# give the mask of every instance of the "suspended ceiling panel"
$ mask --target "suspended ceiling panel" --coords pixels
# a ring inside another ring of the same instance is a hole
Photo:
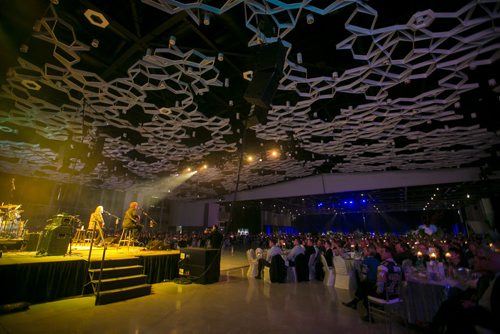
[[[499,106],[500,8],[499,1],[237,1],[173,1],[169,0],[119,1],[56,1],[1,2],[1,43],[5,46],[0,97],[0,172],[123,190],[148,190],[179,198],[214,197],[322,173],[350,173],[395,170],[432,170],[453,167],[480,167],[486,175],[499,170],[500,138]]]

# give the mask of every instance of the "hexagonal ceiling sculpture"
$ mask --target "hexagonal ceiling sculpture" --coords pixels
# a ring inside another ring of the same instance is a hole
[[[187,198],[211,197],[321,173],[339,173],[477,166],[499,171],[500,125],[493,114],[499,107],[497,82],[500,52],[500,7],[497,1],[461,1],[434,9],[431,3],[406,8],[400,4],[373,4],[361,0],[324,2],[318,1],[253,1],[227,0],[208,4],[202,1],[145,0],[132,2],[119,11],[113,4],[87,3],[50,5],[44,16],[35,22],[31,39],[7,72],[0,96],[0,171],[117,189],[142,189]],[[244,101],[249,83],[242,75],[253,70],[254,81],[261,74],[257,64],[270,63],[273,75],[268,79],[280,81],[263,123],[260,110]],[[279,42],[286,47],[286,60],[256,59],[259,48]],[[173,189],[160,182],[188,167],[195,168],[204,164],[209,165]],[[85,12],[106,18],[108,25],[101,27],[88,21]],[[282,154],[274,159],[267,152],[273,148]],[[251,163],[243,158],[250,155],[256,157]],[[392,11],[400,11],[395,19]]]

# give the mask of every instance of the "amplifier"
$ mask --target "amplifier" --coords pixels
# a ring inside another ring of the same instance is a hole
[[[48,224],[45,228],[42,234],[38,243],[37,250],[37,254],[48,255],[63,255],[67,252],[70,241],[72,237],[71,232],[72,229],[71,226],[65,225],[57,226],[52,224]]]

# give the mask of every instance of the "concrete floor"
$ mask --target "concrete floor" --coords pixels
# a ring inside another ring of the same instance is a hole
[[[265,333],[385,333],[385,326],[381,323],[367,323],[361,320],[358,312],[342,306],[341,302],[350,299],[347,291],[325,286],[320,282],[306,282],[294,284],[271,284],[258,280],[246,278],[246,268],[241,268],[247,263],[243,253],[223,252],[221,264],[221,278],[219,283],[207,285],[190,284],[182,285],[171,282],[155,284],[151,295],[143,297],[106,305],[94,306],[95,298],[91,296],[79,297],[30,306],[29,311],[0,315],[0,333],[131,333],[135,334],[148,333],[235,333],[239,334],[248,333],[256,334]],[[414,331],[397,324],[393,327],[393,333],[414,333]]]

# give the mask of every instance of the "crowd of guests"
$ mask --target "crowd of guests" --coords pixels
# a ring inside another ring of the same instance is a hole
[[[304,258],[307,263],[314,256],[315,279],[322,280],[324,274],[320,256],[324,256],[328,267],[334,267],[334,256],[346,257],[355,255],[362,262],[356,273],[357,288],[352,300],[342,302],[346,307],[356,309],[364,304],[366,310],[368,295],[383,298],[397,297],[399,282],[405,279],[405,268],[414,268],[424,270],[429,261],[441,261],[446,267],[446,272],[450,275],[464,270],[479,273],[468,289],[451,289],[446,300],[441,306],[428,331],[455,333],[473,333],[476,325],[500,332],[500,304],[500,282],[498,278],[500,271],[500,244],[486,238],[474,235],[465,236],[460,234],[454,236],[442,233],[429,235],[421,231],[404,235],[365,233],[330,233],[318,235],[305,234],[291,235],[278,234],[270,235],[263,234],[249,235],[227,233],[224,237],[216,227],[195,233],[154,233],[150,230],[138,230],[137,239],[146,249],[156,250],[177,249],[188,247],[218,248],[243,251],[248,249],[267,248],[267,256],[259,260],[257,279],[261,278],[263,267],[271,265],[272,258],[285,252],[288,265],[293,267],[297,258]],[[370,320],[369,314],[364,314],[363,319]],[[101,234],[99,239],[104,239]]]
[[[500,295],[500,244],[479,236],[428,235],[421,233],[404,235],[351,233],[347,234],[304,235],[291,236],[285,235],[253,236],[246,242],[260,247],[268,243],[267,257],[259,260],[257,279],[261,277],[264,266],[270,266],[272,257],[285,252],[289,265],[293,267],[295,258],[300,254],[305,254],[307,261],[312,256],[316,256],[316,279],[321,280],[323,271],[319,258],[320,254],[324,256],[330,268],[333,264],[333,257],[338,256],[355,255],[362,263],[356,273],[357,287],[352,300],[342,302],[347,307],[356,309],[362,304],[367,308],[368,295],[383,298],[394,298],[398,297],[400,283],[405,279],[405,269],[424,270],[429,261],[439,261],[443,263],[447,274],[452,276],[458,272],[474,272],[473,279],[468,281],[468,288],[451,288],[448,294],[448,298],[441,306],[428,328],[429,332],[466,333],[475,333],[476,325],[496,332],[500,331]],[[368,321],[371,317],[366,313],[362,318]]]

